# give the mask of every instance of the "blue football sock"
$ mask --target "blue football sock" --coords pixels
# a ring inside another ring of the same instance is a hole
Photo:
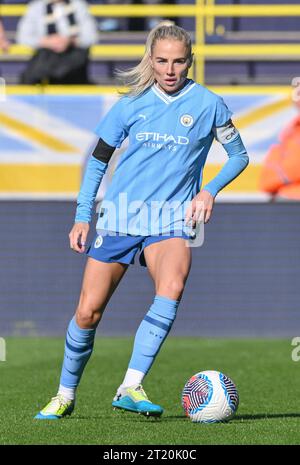
[[[129,368],[137,370],[147,374],[153,363],[164,341],[170,330],[175,319],[179,301],[156,295],[153,304],[141,323],[137,331],[135,338],[132,356],[129,364]]]
[[[85,366],[89,359],[93,349],[94,340],[96,329],[83,329],[78,326],[74,316],[68,327],[66,338],[64,358],[60,382],[61,385],[69,388],[76,388],[78,385]]]

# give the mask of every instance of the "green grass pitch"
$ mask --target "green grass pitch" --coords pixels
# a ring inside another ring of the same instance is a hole
[[[196,445],[209,444],[300,444],[300,362],[293,362],[291,356],[292,348],[290,340],[244,339],[206,339],[169,337],[161,351],[148,377],[144,382],[144,387],[151,400],[162,405],[166,410],[160,420],[148,419],[139,415],[112,410],[111,401],[127,367],[132,345],[132,338],[105,338],[97,337],[94,352],[87,366],[77,393],[76,408],[72,416],[58,421],[34,421],[34,416],[57,391],[64,344],[64,340],[56,338],[10,338],[6,339],[7,351],[7,362],[0,362],[1,410],[0,433],[0,444],[89,444],[118,445],[141,444],[145,445],[184,444]],[[184,415],[180,401],[182,389],[187,379],[195,373],[206,369],[215,369],[223,372],[233,379],[239,389],[240,403],[236,417],[227,424],[193,424]]]

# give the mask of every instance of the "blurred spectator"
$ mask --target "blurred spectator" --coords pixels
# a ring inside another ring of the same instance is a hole
[[[17,30],[17,42],[36,48],[36,53],[29,62],[27,67],[21,78],[22,84],[48,83],[53,84],[88,84],[88,63],[89,47],[97,41],[97,24],[88,12],[87,3],[83,0],[34,0],[29,5],[25,16],[20,20]]]
[[[260,179],[259,186],[261,190],[272,195],[273,199],[300,200],[300,113],[282,132],[279,137],[279,143],[271,147],[263,163]]]

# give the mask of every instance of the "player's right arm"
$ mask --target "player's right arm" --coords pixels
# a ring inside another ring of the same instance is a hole
[[[122,143],[128,134],[128,129],[127,124],[128,118],[125,114],[128,107],[126,98],[120,98],[117,102],[110,110],[102,120],[95,130],[96,134],[100,137],[99,141],[93,153],[88,162],[84,177],[78,197],[75,223],[69,235],[71,248],[77,252],[81,253],[85,252],[85,244],[91,218],[92,209],[97,192],[109,161],[115,149],[120,147]]]
[[[115,149],[115,148],[106,143],[102,138],[100,138],[87,164],[87,165],[77,200],[77,206],[75,219],[75,223],[69,234],[70,246],[74,251],[81,253],[85,253],[85,246],[90,223],[92,216],[92,210],[94,203],[102,178],[105,173],[110,159]]]

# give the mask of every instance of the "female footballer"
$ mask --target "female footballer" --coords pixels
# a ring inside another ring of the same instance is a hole
[[[220,97],[187,77],[192,61],[191,38],[185,30],[172,24],[164,22],[155,27],[148,36],[144,57],[136,67],[121,74],[130,91],[119,99],[96,129],[99,140],[88,163],[78,197],[75,223],[69,235],[71,249],[88,255],[78,307],[67,329],[64,357],[58,393],[35,418],[40,419],[59,419],[72,413],[75,403],[75,392],[93,349],[95,333],[107,303],[138,252],[140,263],[147,267],[156,288],[153,302],[137,330],[129,366],[112,402],[113,407],[149,416],[159,416],[164,412],[162,407],[151,402],[143,389],[142,384],[174,322],[191,264],[190,244],[197,221],[209,222],[217,193],[241,173],[248,164],[248,156],[238,131],[231,121],[231,113]],[[94,199],[113,152],[128,136],[129,148],[122,154],[102,203],[97,224],[97,234],[89,248],[85,247]],[[229,158],[216,177],[201,189],[203,167],[214,138],[222,144]]]

